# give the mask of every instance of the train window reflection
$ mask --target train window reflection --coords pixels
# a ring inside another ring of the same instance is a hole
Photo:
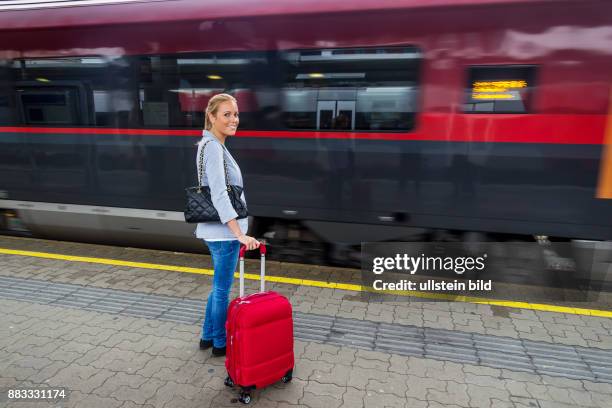
[[[127,98],[127,104],[123,94],[123,89],[129,89],[128,84],[130,65],[126,58],[94,57],[69,57],[67,58],[27,59],[11,61],[9,77],[14,87],[11,97],[15,102],[17,110],[16,124],[49,126],[99,126],[126,127],[134,124],[134,109],[135,98]]]
[[[468,83],[465,94],[464,112],[469,113],[529,113],[531,109],[531,103],[534,86],[535,67],[531,66],[482,66],[480,67],[471,67],[468,74]]]
[[[414,47],[394,48],[327,49],[321,50],[293,51],[282,53],[284,83],[281,91],[284,127],[292,129],[335,130],[404,131],[413,129],[417,110],[418,75],[421,53]]]
[[[204,123],[204,110],[209,100],[213,95],[223,92],[231,94],[237,99],[240,109],[240,129],[252,129],[256,127],[257,113],[261,108],[261,101],[254,89],[258,82],[257,73],[265,71],[266,59],[262,53],[246,53],[229,52],[210,54],[195,54],[188,57],[166,56],[139,57],[140,74],[139,87],[139,102],[142,113],[142,126],[147,127],[179,127],[202,128]]]
[[[19,99],[23,112],[24,120],[26,124],[46,124],[69,125],[79,125],[78,90],[74,88],[54,87],[48,88],[22,88],[18,90]]]
[[[13,111],[12,107],[9,100],[8,95],[0,95],[0,123],[10,123]]]

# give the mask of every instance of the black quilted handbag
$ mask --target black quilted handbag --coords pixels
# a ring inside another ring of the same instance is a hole
[[[206,142],[200,151],[198,171],[198,186],[190,187],[186,189],[186,193],[187,199],[185,211],[184,210],[185,221],[189,223],[210,222],[220,222],[220,217],[212,202],[210,190],[209,186],[202,186],[202,182],[204,169],[203,157],[205,146],[210,142]],[[224,157],[225,179],[229,198],[233,207],[238,215],[237,219],[246,218],[248,214],[246,205],[241,199],[243,188],[236,185],[230,185],[228,177],[227,164]]]

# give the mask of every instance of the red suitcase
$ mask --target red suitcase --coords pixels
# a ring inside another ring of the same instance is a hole
[[[292,307],[287,298],[273,291],[264,291],[265,283],[265,258],[266,248],[263,242],[260,246],[261,261],[260,292],[246,296],[244,294],[244,255],[247,249],[241,245],[240,252],[240,296],[232,301],[229,305],[226,324],[227,340],[226,359],[225,363],[228,374],[224,385],[231,386],[237,385],[243,388],[239,400],[247,405],[251,400],[250,391],[268,386],[280,380],[286,383],[291,381],[294,364]]]

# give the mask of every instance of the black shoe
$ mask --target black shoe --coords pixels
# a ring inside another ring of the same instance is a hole
[[[200,350],[205,350],[213,346],[213,341],[211,340],[206,340],[200,339],[199,346]]]
[[[213,346],[212,351],[212,355],[216,357],[225,356],[226,354],[226,346],[219,348]]]

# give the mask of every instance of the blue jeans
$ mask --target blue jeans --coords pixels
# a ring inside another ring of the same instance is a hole
[[[208,298],[202,332],[202,339],[207,340],[213,340],[213,347],[220,348],[226,346],[226,332],[225,327],[229,298],[229,294],[231,287],[238,260],[240,244],[238,240],[232,240],[230,241],[205,241],[211,254],[214,268],[213,286]]]

